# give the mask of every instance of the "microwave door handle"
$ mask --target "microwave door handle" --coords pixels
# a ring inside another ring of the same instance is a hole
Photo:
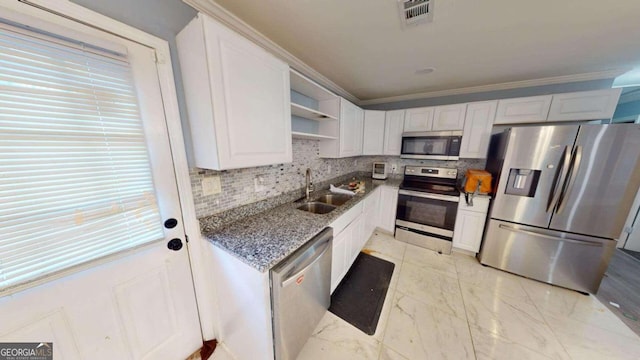
[[[553,185],[552,189],[549,195],[549,199],[547,208],[546,212],[552,211],[555,207],[562,192],[562,187],[565,183],[570,164],[571,159],[571,155],[568,146],[565,146],[562,158],[562,163],[557,171],[556,176],[556,180]]]
[[[561,213],[565,207],[566,203],[566,199],[572,191],[576,180],[578,171],[582,158],[582,146],[577,146],[575,150],[572,163],[570,167],[568,184],[564,187],[559,199],[558,207],[556,211],[557,215]]]

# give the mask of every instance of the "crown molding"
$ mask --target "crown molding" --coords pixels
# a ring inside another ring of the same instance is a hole
[[[616,69],[606,71],[568,75],[527,80],[485,85],[460,88],[436,91],[418,93],[360,101],[357,105],[371,105],[429,98],[476,93],[530,87],[567,83],[614,78],[628,71],[628,69]]]
[[[323,75],[277,44],[248,24],[212,0],[184,0],[182,1],[200,12],[212,17],[226,26],[242,35],[255,43],[282,60],[289,64],[289,66],[315,81],[319,84],[338,95],[355,103],[360,103],[359,99]]]

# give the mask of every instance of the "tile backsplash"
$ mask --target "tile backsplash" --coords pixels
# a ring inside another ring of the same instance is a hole
[[[327,180],[356,171],[371,171],[373,161],[383,161],[397,165],[397,173],[402,173],[404,165],[423,165],[443,167],[455,167],[460,170],[459,177],[463,176],[467,168],[475,168],[484,169],[485,163],[484,159],[464,159],[456,162],[448,161],[435,161],[402,159],[390,156],[366,156],[338,159],[325,159],[319,157],[319,143],[315,140],[292,139],[293,163],[280,164],[250,168],[218,171],[195,168],[190,169],[190,177],[197,217],[201,218],[234,208],[269,198],[298,189],[302,189],[305,185],[305,172],[308,167],[312,170],[312,181],[317,182]],[[222,192],[214,195],[205,196],[202,191],[202,179],[213,176],[220,176]],[[257,177],[263,178],[263,189],[256,191],[255,182]]]

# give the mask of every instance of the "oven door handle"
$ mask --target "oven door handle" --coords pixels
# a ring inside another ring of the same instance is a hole
[[[420,192],[407,190],[399,190],[399,195],[405,195],[418,197],[422,198],[440,200],[452,202],[459,202],[459,197],[454,196],[437,194]]]

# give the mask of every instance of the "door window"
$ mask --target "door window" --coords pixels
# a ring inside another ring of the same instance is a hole
[[[131,68],[126,55],[44,33],[1,23],[0,30],[0,227],[0,291],[80,264],[164,238],[154,187],[152,171]]]

